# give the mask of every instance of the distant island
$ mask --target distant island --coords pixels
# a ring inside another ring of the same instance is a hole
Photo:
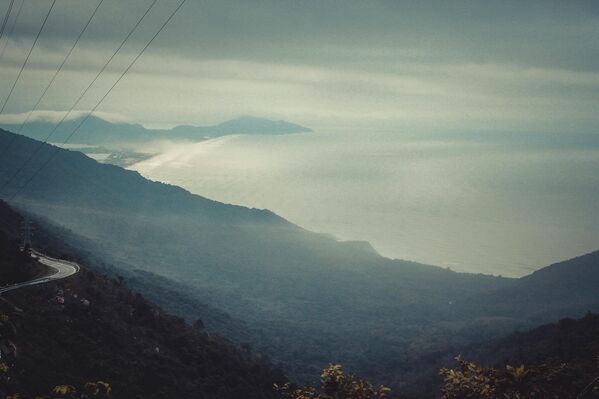
[[[195,142],[230,135],[283,135],[312,132],[309,128],[282,120],[273,120],[249,116],[243,116],[214,125],[208,126],[181,125],[168,129],[149,129],[140,124],[114,122],[95,116],[88,117],[67,145],[62,145],[82,121],[85,116],[81,116],[63,122],[50,138],[49,142],[67,149],[80,151],[99,162],[117,165],[123,167],[127,167],[157,154],[154,150],[149,150],[147,144],[154,142],[166,140],[183,140]],[[20,130],[20,134],[39,141],[45,141],[48,135],[55,128],[55,122],[40,120],[26,123],[22,128],[20,124],[0,124],[1,129],[15,132]]]
[[[83,124],[76,133],[72,141],[77,144],[111,146],[125,144],[136,144],[156,140],[185,140],[198,141],[228,135],[240,134],[249,135],[279,135],[312,132],[309,128],[282,120],[273,120],[249,116],[243,116],[211,126],[180,125],[170,129],[149,129],[139,124],[111,122],[96,116],[91,116]],[[44,140],[48,134],[55,126],[55,122],[45,121],[34,121],[26,124],[19,132],[23,135],[38,140]],[[62,143],[81,122],[84,115],[64,122],[53,134],[49,142]],[[21,124],[0,124],[0,128],[10,131],[18,131]]]
[[[279,135],[312,132],[309,128],[296,124],[281,120],[273,120],[249,116],[243,116],[212,126],[195,126],[185,125],[177,126],[167,132],[174,136],[189,138],[203,135],[206,137],[215,137],[234,134],[261,135]]]

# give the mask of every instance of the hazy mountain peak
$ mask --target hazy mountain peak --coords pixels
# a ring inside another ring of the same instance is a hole
[[[312,132],[312,130],[306,127],[282,120],[274,120],[246,115],[222,122],[216,125],[210,126],[204,126],[182,125],[176,127],[167,132],[173,137],[182,138],[182,136],[192,139],[197,137],[198,135],[206,137],[214,137],[233,134],[242,134],[255,135],[259,134],[270,135],[278,135],[308,132]]]
[[[242,116],[220,123],[214,127],[220,132],[229,134],[233,133],[250,134],[281,134],[305,132],[311,132],[312,130],[303,126],[282,120],[273,120],[250,116]]]
[[[243,116],[210,126],[179,125],[169,130],[149,129],[137,123],[117,122],[110,121],[100,116],[91,115],[79,126],[85,115],[81,115],[64,122],[53,135],[51,141],[58,142],[64,141],[74,129],[78,129],[72,141],[80,144],[97,145],[106,145],[122,143],[128,143],[145,142],[158,139],[174,139],[199,140],[233,134],[242,134],[255,135],[259,134],[272,135],[278,135],[308,132],[313,130],[300,125],[281,120],[273,120],[251,116]],[[22,130],[18,124],[0,124],[0,127],[9,131],[20,131],[23,135],[39,140],[44,138],[55,126],[55,122],[49,121],[33,121],[24,125]]]

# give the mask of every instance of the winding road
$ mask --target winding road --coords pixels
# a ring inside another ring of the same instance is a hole
[[[47,266],[51,269],[51,272],[41,277],[29,281],[6,286],[0,288],[0,294],[29,286],[41,284],[66,278],[77,273],[81,269],[77,263],[53,258],[40,253],[34,250],[31,250],[31,256],[41,263]]]

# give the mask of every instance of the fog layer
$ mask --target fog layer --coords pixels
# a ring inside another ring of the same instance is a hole
[[[308,134],[274,137],[229,137],[196,144],[174,145],[160,155],[133,166],[145,176],[183,186],[193,192],[221,201],[272,210],[307,229],[330,233],[340,238],[367,240],[383,255],[451,267],[456,270],[518,276],[555,261],[599,248],[599,148],[592,136],[485,135],[483,140],[474,134],[418,137],[393,133],[351,134]]]

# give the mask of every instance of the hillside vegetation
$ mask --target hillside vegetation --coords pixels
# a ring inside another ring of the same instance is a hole
[[[211,324],[214,320],[197,321],[191,326],[130,290],[122,277],[108,278],[84,266],[80,273],[66,280],[6,293],[7,299],[0,304],[0,395],[9,395],[18,392],[25,398],[49,393],[50,397],[86,398],[93,397],[231,397],[297,399],[313,398],[330,399],[379,399],[400,397],[407,398],[435,398],[440,396],[445,399],[482,398],[493,399],[547,397],[572,399],[584,391],[583,398],[598,394],[599,315],[590,313],[578,320],[566,319],[525,332],[517,332],[502,338],[447,351],[411,364],[412,371],[393,375],[387,380],[400,389],[392,390],[347,372],[339,365],[330,365],[320,375],[320,386],[303,388],[287,381],[281,372],[266,363],[263,357],[251,354],[249,348],[237,349],[225,340],[206,331],[204,324]],[[14,235],[22,221],[22,217],[0,201],[0,256],[3,276],[18,275],[23,282],[45,271],[20,250]],[[41,225],[36,228],[39,247],[64,258],[93,259],[64,243]],[[144,293],[175,298],[185,306],[191,305],[185,293],[176,294],[161,286],[159,276],[137,276]],[[227,315],[194,302],[210,318],[222,319],[215,325],[235,325],[235,321]],[[452,359],[457,353],[461,354],[456,368]],[[574,260],[586,264],[593,256]],[[553,272],[565,266],[561,265],[548,268]],[[95,265],[100,269],[112,270],[105,265]],[[245,324],[236,324],[241,331]]]
[[[0,302],[0,397],[18,393],[32,397],[49,393],[57,386],[73,386],[81,390],[89,383],[105,382],[109,384],[112,398],[240,398],[273,398],[272,383],[284,380],[283,374],[260,358],[234,346],[223,338],[206,332],[200,322],[192,327],[179,317],[171,315],[128,288],[124,281],[105,277],[84,266],[78,274],[65,280],[21,289],[4,294],[5,301]],[[30,269],[31,259],[20,252],[8,235],[16,227],[6,220],[19,220],[19,216],[0,202],[0,258],[3,274],[20,274]],[[63,245],[60,251],[68,251],[68,246]],[[56,246],[56,242],[42,244]]]
[[[177,285],[177,301],[171,296],[157,294],[152,298],[191,321],[198,318],[193,306],[176,304],[199,302],[221,314],[220,322],[213,325],[217,331],[240,343],[248,343],[256,352],[268,355],[299,381],[313,381],[315,375],[331,361],[340,362],[355,371],[377,381],[391,380],[410,371],[414,362],[474,342],[482,342],[520,328],[524,329],[567,316],[582,316],[586,311],[599,309],[598,279],[596,274],[580,272],[581,280],[563,285],[555,278],[561,301],[548,300],[551,291],[542,292],[543,284],[539,283],[539,295],[530,295],[529,291],[544,274],[535,274],[521,280],[460,273],[432,266],[384,258],[362,246],[339,242],[329,236],[308,232],[267,211],[224,204],[201,197],[174,186],[148,181],[136,173],[113,166],[99,164],[80,153],[45,146],[14,182],[19,184],[38,169],[52,152],[56,155],[39,173],[27,188],[18,192],[11,204],[68,233],[65,238],[74,246],[86,245],[86,250],[113,267],[141,278],[140,284],[152,283],[156,292],[173,280]],[[15,144],[8,156],[0,161],[0,179],[10,176],[38,145],[36,141],[0,131],[0,146],[15,138]],[[575,262],[562,265],[571,272],[583,266]],[[10,185],[3,194],[15,192],[17,185]],[[505,307],[496,298],[510,297]],[[588,268],[598,264],[593,253]]]

